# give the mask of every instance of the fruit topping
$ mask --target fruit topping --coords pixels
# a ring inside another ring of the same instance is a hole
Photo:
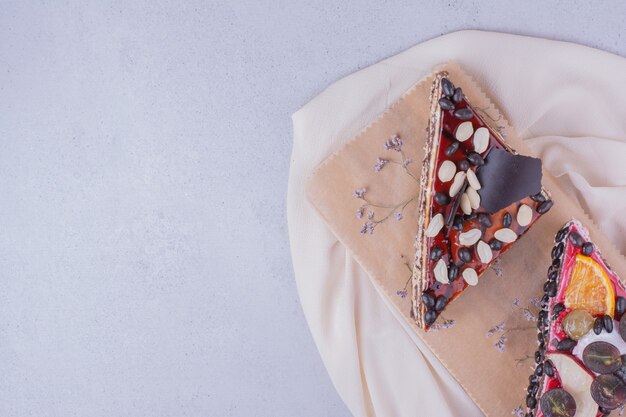
[[[562,388],[574,399],[576,408],[575,413],[575,417],[595,417],[598,410],[598,406],[593,399],[590,392],[590,388],[593,381],[593,376],[587,371],[574,359],[567,355],[555,353],[547,354],[549,360],[546,364],[551,362],[553,367],[557,369],[562,384]],[[566,415],[570,414],[552,414],[556,416]],[[550,415],[544,412],[548,416]]]
[[[590,370],[599,374],[607,374],[612,373],[621,368],[622,364],[619,348],[607,342],[601,341],[597,341],[592,343],[591,343],[584,349],[582,357],[584,363]]]
[[[623,405],[626,401],[626,386],[617,376],[609,374],[604,375],[598,375],[591,385],[591,396],[600,407],[607,410],[613,410]]]
[[[583,309],[574,309],[565,316],[562,322],[563,329],[570,338],[574,340],[578,340],[581,338],[591,330],[594,324],[594,320],[593,316]]]
[[[574,265],[572,269],[570,283],[565,292],[565,306],[574,309],[584,309],[593,315],[606,315],[613,316],[615,301],[613,285],[603,267],[590,257],[579,254],[576,255]],[[574,232],[569,235],[571,242],[571,237]]]
[[[571,394],[560,388],[556,388],[545,392],[540,399],[540,407],[545,417],[574,417],[576,414],[577,406],[575,401]]]

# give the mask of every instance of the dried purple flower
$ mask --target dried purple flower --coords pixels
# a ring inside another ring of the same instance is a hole
[[[396,290],[396,295],[400,296],[401,298],[405,298],[407,295],[407,290],[398,290],[397,292]]]
[[[397,221],[401,221],[403,218],[403,216],[401,212],[396,212],[394,213],[394,217]]]
[[[376,172],[380,172],[382,169],[389,161],[381,158],[378,158],[378,160],[376,164],[375,163],[375,168]]]
[[[367,223],[364,223],[360,231],[361,234],[363,235],[369,233],[370,235],[374,233],[373,232],[375,227],[374,223],[370,222],[365,222]]]
[[[454,327],[455,323],[455,320],[451,319],[447,319],[442,322],[437,322],[435,323],[431,326],[429,331],[437,331],[442,329],[446,329]]]
[[[370,220],[372,220],[374,218],[375,212],[371,210],[369,210],[367,214],[367,218]]]
[[[535,297],[529,299],[529,303],[533,306],[539,309],[541,309],[541,303],[539,299]]]
[[[520,404],[520,406],[512,410],[512,414],[517,417],[524,417],[524,410],[522,406]]]
[[[520,306],[520,302],[519,298],[516,297],[513,301],[513,306],[518,307]]]
[[[505,346],[507,341],[507,337],[505,335],[501,335],[497,343],[495,344],[494,345],[499,352],[503,353],[506,351]]]
[[[358,219],[362,219],[364,212],[364,210],[365,206],[362,206],[358,208],[356,212],[356,218]]]
[[[386,150],[393,150],[400,153],[403,143],[402,139],[397,135],[397,134],[392,136],[389,140],[385,142],[385,146],[384,144]]]
[[[505,323],[503,322],[502,322],[489,329],[486,333],[486,337],[488,337],[492,336],[497,333],[499,333],[503,331],[505,327]]]
[[[490,268],[493,270],[497,277],[501,277],[503,275],[503,271],[501,267],[499,266],[501,262],[501,260],[500,258],[496,258],[489,267]]]
[[[413,162],[412,159],[408,158],[406,159],[402,162],[402,166],[405,168],[411,163]]]
[[[536,321],[537,319],[537,317],[528,309],[523,309],[523,314],[524,318],[528,321]]]
[[[352,197],[362,199],[364,199],[365,194],[367,191],[367,189],[365,188],[359,188],[353,192]]]

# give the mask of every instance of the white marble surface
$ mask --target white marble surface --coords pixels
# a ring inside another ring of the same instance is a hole
[[[0,416],[57,416],[263,416],[349,416],[327,376],[304,321],[295,288],[286,233],[285,198],[291,143],[290,114],[336,79],[429,38],[461,28],[480,28],[571,40],[625,55],[624,22],[626,7],[622,1],[502,2],[498,1],[390,2],[383,5],[373,1],[317,2],[259,1],[255,2],[77,1],[0,1]]]

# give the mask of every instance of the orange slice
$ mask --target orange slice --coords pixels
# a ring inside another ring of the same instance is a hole
[[[575,260],[571,274],[571,279],[565,293],[565,306],[575,309],[581,308],[586,310],[593,315],[608,315],[613,316],[615,299],[613,286],[609,277],[602,266],[591,258],[580,254],[577,254]]]

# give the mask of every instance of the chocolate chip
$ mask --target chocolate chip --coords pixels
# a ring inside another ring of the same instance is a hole
[[[509,212],[505,212],[505,213],[502,220],[502,226],[507,228],[511,226],[512,222],[512,217]]]
[[[543,325],[547,324],[547,312],[544,310],[543,310],[538,313],[538,324],[543,326]]]
[[[604,328],[607,332],[608,333],[612,333],[613,329],[613,321],[612,317],[608,315],[604,315],[603,318],[603,324]]]
[[[546,293],[548,296],[553,297],[555,296],[557,291],[557,287],[555,282],[549,282],[547,286]]]
[[[425,293],[422,293],[421,300],[422,298],[422,302],[428,309],[432,309],[433,308],[435,304],[435,300],[433,296],[429,294]]]
[[[537,385],[539,384],[530,384],[527,389],[527,393],[531,395],[536,395],[538,391],[539,386]]]
[[[464,216],[465,221],[471,221],[477,218],[477,213],[473,212],[472,213],[465,215]]]
[[[555,241],[558,242],[562,241],[563,239],[567,234],[569,230],[569,228],[567,227],[565,227],[558,232],[555,238]]]
[[[463,92],[461,88],[459,87],[457,87],[454,91],[452,98],[452,99],[454,103],[458,103],[462,101],[463,99]]]
[[[569,351],[575,347],[577,343],[575,340],[569,338],[565,338],[557,343],[556,348],[557,350],[562,351]]]
[[[450,264],[448,270],[448,278],[450,282],[452,282],[458,277],[459,271],[459,267],[454,264]]]
[[[556,281],[556,279],[558,275],[558,269],[552,268],[552,266],[549,270],[548,275],[548,280],[552,281]]]
[[[439,312],[443,310],[444,309],[446,305],[448,300],[447,299],[445,296],[438,296],[435,303],[435,311]]]
[[[454,103],[448,99],[443,97],[439,99],[438,102],[440,106],[443,110],[453,110],[455,107]]]
[[[593,243],[589,242],[585,242],[582,247],[582,254],[588,256],[590,256],[593,252],[593,247],[594,249]]]
[[[458,250],[458,256],[461,261],[465,263],[471,262],[472,258],[472,257],[470,249],[466,248],[467,247],[463,247]]]
[[[541,300],[541,304],[542,308],[548,305],[550,297],[546,294],[544,294]]]
[[[532,396],[528,395],[526,398],[526,404],[528,408],[533,409],[534,409],[537,404],[537,403],[536,399]]]
[[[463,230],[464,220],[462,216],[458,216],[458,215],[454,217],[452,228],[457,231],[461,231]]]
[[[531,196],[531,199],[536,202],[542,203],[543,202],[547,199],[545,197],[542,193],[538,193],[536,194]]]
[[[537,365],[535,369],[535,374],[540,377],[543,375],[544,369],[543,365],[541,363]]]
[[[563,303],[558,303],[554,305],[553,309],[553,313],[554,317],[558,317],[558,316],[561,312],[565,310],[565,307]]]
[[[436,203],[440,205],[441,206],[445,206],[449,204],[451,200],[450,196],[446,193],[443,193],[439,192],[441,193],[436,193],[434,198]]]
[[[550,360],[544,362],[544,371],[546,375],[552,378],[553,376],[554,378],[554,368]]]
[[[553,205],[553,201],[551,200],[546,200],[538,205],[536,209],[536,211],[540,214],[544,214],[549,211],[552,207]]]
[[[470,165],[468,161],[465,159],[461,159],[457,164],[457,166],[460,171],[466,171],[468,170]]]
[[[626,313],[626,298],[619,296],[616,299],[616,303],[615,307],[616,313],[615,319],[620,320],[625,311]]]
[[[574,231],[573,231],[569,234],[568,239],[572,245],[576,247],[580,247],[582,246],[584,242],[582,237],[578,232]]]
[[[551,251],[552,258],[560,258],[561,254],[562,255],[564,247],[564,244],[562,243],[559,244],[553,247],[552,252]]]
[[[553,258],[552,264],[551,264],[554,269],[555,267],[557,270],[560,266],[560,260],[559,258],[555,258],[554,260]]]
[[[468,120],[472,119],[473,115],[473,111],[469,108],[461,108],[463,109],[458,109],[453,112],[455,113],[453,113],[455,117],[461,120]]]
[[[502,242],[497,239],[493,238],[489,243],[490,248],[493,250],[501,250],[503,246]]]
[[[484,165],[484,160],[479,154],[475,152],[471,152],[471,153],[467,155],[467,160],[472,164],[476,166],[480,166]]]
[[[424,320],[427,325],[430,325],[434,323],[437,317],[437,315],[434,310],[429,310],[425,313],[424,318]]]
[[[445,151],[445,155],[448,157],[450,157],[458,150],[460,146],[460,142],[459,142],[455,140],[447,147]]]
[[[603,319],[599,318],[596,318],[594,322],[593,329],[594,333],[597,335],[598,335],[602,332],[603,328]]]
[[[441,257],[443,253],[442,249],[438,246],[434,246],[430,251],[430,259],[433,261],[438,261]]]
[[[486,227],[491,227],[492,225],[492,220],[490,215],[486,213],[479,213],[477,217],[480,224]]]
[[[450,81],[446,78],[442,78],[441,82],[442,90],[443,94],[447,97],[451,97],[454,93],[455,88],[452,82]]]

